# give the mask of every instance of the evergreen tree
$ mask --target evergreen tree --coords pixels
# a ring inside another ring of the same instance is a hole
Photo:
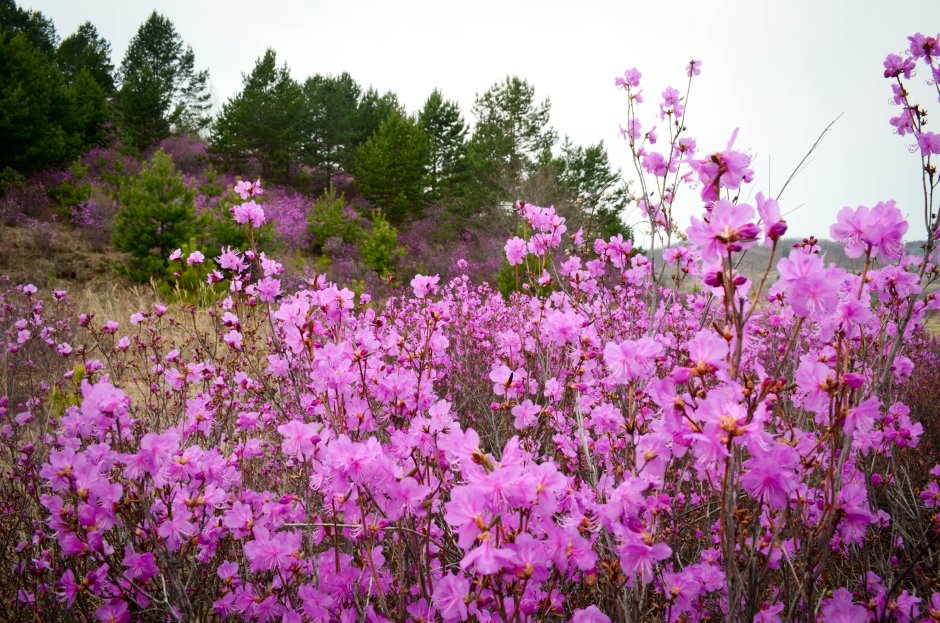
[[[119,193],[120,208],[115,218],[113,241],[115,247],[133,255],[127,273],[134,279],[141,281],[163,273],[170,252],[188,241],[196,217],[194,205],[195,190],[187,187],[181,174],[176,171],[171,157],[159,149],[137,176],[124,185]]]
[[[12,36],[18,33],[22,34],[28,43],[32,45],[36,50],[50,57],[54,55],[58,43],[58,39],[53,22],[44,16],[41,12],[24,10],[16,5],[15,0],[0,0],[0,30],[8,33]]]
[[[113,72],[114,68],[111,62],[111,48],[109,42],[99,35],[94,25],[86,21],[75,32],[60,43],[56,52],[56,60],[67,81],[71,84],[76,80],[81,70],[85,69],[107,95],[111,95],[115,89]]]
[[[72,157],[81,149],[81,138],[75,130],[72,106],[72,97],[65,85],[61,73],[52,61],[51,56],[34,46],[26,34],[2,28],[0,32],[0,74],[4,77],[0,93],[0,170],[9,167],[24,172],[38,169]]]
[[[356,148],[364,143],[377,132],[382,123],[393,113],[402,116],[406,114],[404,108],[399,101],[397,96],[394,92],[388,91],[381,95],[375,88],[371,87],[363,93],[358,104],[356,117],[355,132],[353,139],[353,144]]]
[[[563,187],[567,190],[576,206],[585,225],[585,231],[592,237],[608,238],[619,233],[628,238],[632,237],[630,230],[622,221],[620,217],[629,200],[626,185],[622,183],[619,170],[613,170],[603,141],[587,147],[575,146],[567,136],[562,144],[558,178]]]
[[[467,127],[460,112],[459,106],[454,102],[445,100],[439,90],[435,89],[428,98],[419,116],[420,125],[427,135],[429,143],[429,162],[428,166],[429,188],[429,198],[438,199],[445,194],[453,194],[465,168]]]
[[[349,74],[345,72],[338,77],[317,75],[307,79],[303,87],[305,106],[304,152],[307,163],[322,168],[326,173],[327,186],[336,170],[350,172],[358,143],[358,110],[361,88]]]
[[[111,112],[108,104],[106,91],[87,67],[82,67],[72,80],[68,87],[71,104],[71,121],[80,143],[80,150],[84,151],[93,146],[106,144],[107,140],[106,124],[111,117]]]
[[[513,201],[522,181],[539,166],[547,164],[551,159],[551,149],[557,139],[557,133],[549,126],[550,100],[536,101],[534,87],[526,81],[514,76],[507,76],[504,81],[495,84],[482,95],[477,97],[473,110],[477,121],[470,144],[471,162],[475,169],[479,182],[485,186],[488,194],[500,201]]]
[[[370,268],[380,275],[385,276],[395,272],[399,262],[406,252],[399,244],[397,230],[386,219],[383,213],[380,209],[373,215],[371,229],[365,235],[359,246],[363,262]]]
[[[207,88],[208,70],[196,71],[194,54],[191,47],[185,45],[170,20],[154,11],[131,40],[120,69],[121,86],[117,101],[124,129],[132,144],[141,150],[173,133],[196,132],[205,128],[209,123],[210,96]]]
[[[230,163],[243,166],[253,157],[261,164],[263,176],[267,179],[287,179],[290,175],[290,168],[300,157],[303,135],[304,109],[304,95],[302,89],[291,77],[287,65],[277,68],[275,51],[268,49],[256,63],[251,73],[243,76],[244,84],[242,91],[225,103],[221,113],[213,126],[211,135],[212,149]]]
[[[427,137],[416,120],[394,110],[380,126],[378,130],[356,151],[356,171],[357,183],[364,196],[385,209],[388,220],[395,225],[420,214],[426,204],[427,168],[429,146]]]

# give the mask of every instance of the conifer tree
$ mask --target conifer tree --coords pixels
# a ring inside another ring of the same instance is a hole
[[[208,89],[208,70],[195,70],[195,56],[191,47],[185,44],[170,20],[154,11],[131,40],[121,66],[119,74],[121,85],[117,99],[118,106],[124,130],[131,143],[139,149],[143,149],[173,133],[199,132],[209,124],[210,95]]]

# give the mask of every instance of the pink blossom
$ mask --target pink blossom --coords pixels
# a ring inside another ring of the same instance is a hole
[[[635,67],[625,71],[623,78],[619,77],[615,79],[615,86],[625,88],[623,89],[640,87],[639,86],[642,75]]]
[[[301,458],[313,458],[316,444],[321,440],[319,432],[322,427],[314,423],[303,423],[296,420],[280,426],[276,430],[284,437],[281,448],[286,455]]]
[[[638,574],[643,585],[652,582],[654,566],[661,561],[669,558],[672,554],[671,548],[664,543],[652,543],[648,535],[641,535],[634,533],[629,533],[619,549],[620,563],[625,574],[631,578]]]
[[[126,602],[120,599],[111,599],[95,610],[96,617],[100,623],[129,623],[131,619]]]
[[[845,206],[837,215],[838,222],[830,227],[830,235],[845,246],[846,255],[853,258],[858,258],[869,248],[873,258],[880,254],[888,258],[899,258],[903,250],[902,239],[909,226],[896,206],[893,200],[887,202],[880,202],[870,209],[862,205],[854,210]]]
[[[592,605],[585,608],[579,609],[574,612],[570,621],[570,623],[610,623],[611,619],[605,614],[597,608],[597,606]]]
[[[506,242],[505,247],[506,256],[508,263],[512,266],[521,265],[526,254],[527,250],[527,245],[526,241],[518,237],[513,237]]]
[[[522,403],[518,404],[511,409],[511,413],[514,417],[514,426],[518,431],[536,425],[541,408],[527,399]]]
[[[429,294],[434,294],[437,290],[437,285],[440,278],[438,275],[430,276],[425,276],[419,274],[412,279],[410,284],[412,288],[416,298],[421,299],[425,298]]]
[[[234,189],[237,194],[244,200],[246,200],[250,197],[262,195],[264,192],[260,184],[260,179],[253,182],[242,180],[237,182]]]
[[[701,221],[693,216],[691,220],[691,225],[687,232],[690,241],[699,248],[703,259],[710,262],[718,262],[729,252],[736,252],[753,245],[760,232],[757,226],[751,222],[755,215],[752,207],[746,204],[736,204],[720,199],[715,204],[709,216]]]
[[[287,570],[297,560],[297,556],[301,553],[301,533],[297,531],[285,531],[272,534],[267,529],[256,526],[253,530],[254,540],[247,542],[244,546],[245,557],[249,560],[251,571]]]
[[[466,598],[470,593],[470,582],[461,574],[454,574],[448,573],[436,580],[432,599],[434,604],[445,623],[451,623],[455,621],[467,621],[468,613]]]
[[[690,160],[689,164],[698,175],[699,179],[703,186],[701,193],[702,199],[707,202],[716,201],[719,197],[719,189],[736,190],[744,183],[749,183],[753,178],[753,171],[749,168],[750,157],[743,153],[731,150],[736,137],[737,129],[732,136],[725,151],[715,153],[707,158],[699,160]]]
[[[865,607],[854,603],[852,595],[849,591],[844,588],[839,588],[833,593],[832,597],[824,600],[821,610],[824,620],[828,623],[867,623],[869,619],[867,611]]]
[[[249,224],[256,228],[261,227],[265,222],[265,216],[264,211],[260,205],[253,201],[248,202],[234,206],[230,210],[235,221],[240,224]]]
[[[765,240],[768,245],[782,237],[788,229],[786,221],[782,218],[777,200],[770,198],[765,198],[763,194],[759,192],[756,197],[757,211],[760,218]]]
[[[619,383],[625,383],[651,374],[655,367],[655,358],[662,354],[664,349],[662,344],[651,338],[645,338],[637,340],[626,340],[619,343],[607,342],[604,349],[604,362],[610,372],[611,379]]]

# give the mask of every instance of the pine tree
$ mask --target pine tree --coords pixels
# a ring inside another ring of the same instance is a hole
[[[446,194],[454,194],[466,164],[466,143],[467,127],[460,112],[459,106],[454,102],[445,100],[439,90],[435,89],[428,98],[419,116],[420,123],[429,140],[429,162],[428,166],[429,188],[429,198],[435,200]]]
[[[356,177],[358,185],[364,196],[385,209],[388,220],[396,226],[410,218],[419,216],[426,204],[427,168],[429,149],[428,139],[416,120],[397,111],[393,111],[374,134],[356,152]]]
[[[190,46],[186,46],[170,20],[154,11],[148,19],[139,29],[130,43],[119,73],[121,84],[117,99],[124,130],[133,145],[141,150],[173,133],[199,132],[209,124],[210,97],[207,86],[208,70],[196,71],[194,54]]]
[[[470,158],[480,184],[484,185],[487,194],[500,201],[514,201],[521,184],[538,166],[547,164],[551,159],[551,149],[557,139],[557,134],[549,125],[551,107],[548,98],[537,103],[534,87],[526,81],[514,76],[507,76],[504,81],[495,84],[482,95],[477,97],[473,110],[477,120],[470,146]]]
[[[115,247],[133,255],[127,271],[133,279],[144,281],[152,276],[162,274],[170,252],[188,241],[196,217],[194,205],[195,190],[187,187],[181,174],[176,171],[171,157],[159,149],[137,176],[124,185],[119,193],[120,208],[115,218],[113,241]]]
[[[17,6],[15,0],[0,0],[0,30],[10,34],[11,38],[18,33],[23,35],[28,43],[38,51],[51,58],[54,54],[58,44],[58,39],[53,22],[38,11],[24,10]]]
[[[347,72],[336,77],[317,75],[306,79],[303,88],[305,103],[304,152],[306,163],[325,170],[327,186],[336,171],[351,171],[358,139],[358,110],[361,88]]]
[[[71,102],[71,118],[72,124],[81,144],[80,150],[84,151],[93,146],[106,144],[107,140],[106,124],[111,117],[111,111],[108,104],[106,91],[87,67],[82,67],[69,84],[68,89]]]
[[[358,103],[355,124],[355,129],[352,144],[357,147],[369,139],[379,128],[384,121],[393,113],[404,115],[405,111],[394,92],[388,91],[383,94],[371,86],[362,95]]]
[[[620,172],[612,169],[603,141],[587,147],[576,146],[566,137],[561,149],[561,157],[558,164],[559,171],[558,178],[563,187],[567,190],[578,209],[580,218],[585,224],[585,231],[592,237],[608,238],[618,233],[630,239],[632,235],[629,227],[624,224],[620,217],[629,200],[626,186],[621,180]]]
[[[67,81],[71,84],[76,80],[82,69],[86,70],[107,95],[111,95],[115,91],[114,69],[111,59],[111,47],[108,41],[99,36],[98,32],[94,25],[86,21],[75,32],[60,43],[56,52],[56,60]]]
[[[7,166],[24,173],[73,157],[81,148],[81,137],[75,132],[72,105],[73,101],[60,72],[48,54],[34,46],[26,34],[2,28],[0,32],[0,74],[4,77],[0,97],[0,172]]]
[[[256,159],[261,164],[263,176],[267,179],[286,179],[290,177],[291,166],[300,158],[303,136],[304,110],[304,95],[302,89],[291,77],[287,65],[277,68],[276,53],[269,48],[258,61],[250,74],[244,75],[244,85],[242,91],[225,103],[221,113],[213,126],[211,135],[212,149],[231,164],[244,167],[250,159]]]

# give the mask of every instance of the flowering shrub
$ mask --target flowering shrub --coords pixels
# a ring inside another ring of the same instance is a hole
[[[619,237],[589,242],[552,209],[517,203],[525,234],[506,242],[505,256],[521,284],[508,300],[485,284],[420,274],[381,307],[318,276],[290,295],[281,287],[282,266],[258,249],[253,231],[265,222],[258,184],[240,183],[232,215],[247,231],[248,249],[224,248],[215,259],[172,252],[169,261],[196,265],[215,260],[207,279],[230,293],[211,310],[212,332],[190,321],[196,310],[156,307],[116,321],[81,315],[70,325],[64,292],[47,304],[30,285],[5,292],[0,310],[4,357],[3,397],[2,562],[10,573],[0,587],[13,619],[148,620],[350,621],[739,620],[911,621],[940,619],[940,465],[917,470],[924,423],[913,420],[905,398],[921,391],[910,383],[936,362],[936,344],[923,335],[925,315],[939,304],[925,289],[938,279],[935,212],[926,209],[928,237],[921,255],[907,255],[901,242],[907,226],[892,202],[843,210],[830,233],[864,264],[857,273],[826,265],[811,238],[776,259],[785,226],[775,199],[758,194],[754,206],[736,199],[752,178],[747,155],[732,147],[700,158],[682,123],[685,98],[667,88],[659,108],[671,135],[657,158],[636,117],[641,75],[634,69],[618,80],[630,98],[627,138],[637,164],[652,241],[647,256]],[[657,267],[653,247],[679,233],[670,208],[680,189],[695,188],[706,207],[686,231],[692,246],[670,246]],[[935,71],[937,40],[917,35],[897,75],[901,90],[917,61]],[[736,268],[743,254],[760,243],[774,250],[763,279],[754,284]],[[903,99],[902,128],[922,143],[923,112]],[[934,186],[932,137],[922,155],[928,189]],[[699,288],[663,287],[667,270],[678,286],[694,281]],[[766,283],[775,264],[780,278]]]

